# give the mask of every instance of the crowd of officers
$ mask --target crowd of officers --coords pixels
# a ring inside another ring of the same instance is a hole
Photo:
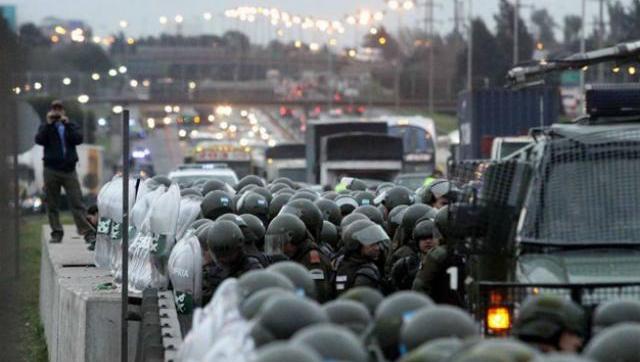
[[[238,278],[241,294],[240,308],[244,318],[257,320],[251,334],[257,348],[256,361],[534,361],[640,361],[640,325],[631,322],[640,322],[640,301],[616,300],[603,304],[592,314],[568,299],[550,295],[531,296],[523,302],[512,327],[512,337],[484,339],[478,323],[464,309],[464,257],[458,256],[447,246],[452,230],[448,204],[456,200],[455,186],[446,179],[432,179],[416,192],[392,183],[383,183],[371,191],[362,180],[352,179],[339,190],[320,193],[281,177],[268,184],[258,176],[246,176],[233,189],[219,181],[204,181],[182,186],[182,193],[194,192],[205,195],[201,205],[202,216],[192,226],[203,250],[203,305],[207,304],[226,278]],[[458,268],[457,285],[452,285],[451,268]]]

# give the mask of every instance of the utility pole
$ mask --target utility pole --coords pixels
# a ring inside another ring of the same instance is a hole
[[[581,16],[582,20],[581,25],[580,53],[584,54],[586,50],[586,30],[585,26],[586,20],[585,22],[586,16],[586,0],[582,0],[581,9]],[[580,78],[581,100],[584,101],[585,79],[585,72],[580,70]]]
[[[429,48],[428,49],[428,109],[430,114],[433,114],[434,110],[434,42],[435,38],[434,35],[434,0],[426,0],[425,9],[425,28],[428,39]]]
[[[473,77],[473,67],[472,69],[473,61],[473,13],[472,4],[473,4],[472,0],[468,0],[468,46],[467,69],[467,89],[470,93],[472,91]]]
[[[604,0],[599,0],[599,12],[598,29],[599,27],[598,34],[598,48],[600,49],[604,48],[604,37],[605,33],[604,14]],[[597,78],[599,83],[604,83],[604,66],[602,63],[598,65],[598,74]]]
[[[513,38],[514,42],[513,47],[513,65],[517,65],[519,61],[519,23],[519,15],[520,1],[516,0],[515,1],[513,12],[514,30]]]

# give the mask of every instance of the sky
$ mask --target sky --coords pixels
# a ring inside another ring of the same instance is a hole
[[[161,25],[159,19],[162,15],[172,19],[178,14],[184,17],[181,31],[185,34],[220,33],[230,29],[243,30],[259,42],[263,43],[276,37],[276,28],[265,22],[258,24],[241,23],[224,17],[224,11],[239,6],[252,6],[275,7],[283,11],[303,16],[312,16],[335,20],[343,20],[349,14],[354,14],[360,9],[383,10],[387,8],[385,0],[274,0],[270,1],[250,0],[239,1],[235,0],[90,0],[0,0],[0,5],[16,4],[18,23],[31,22],[40,23],[46,16],[53,16],[65,19],[76,19],[86,21],[93,29],[95,35],[105,36],[121,30],[119,24],[122,19],[128,24],[124,31],[125,35],[135,37],[143,35],[153,35],[163,32],[176,33],[176,24],[170,20],[168,25]],[[533,8],[546,8],[560,24],[565,15],[580,14],[581,0],[522,0],[521,17],[527,21]],[[423,26],[424,8],[419,7],[401,14],[393,13],[386,15],[383,24],[393,33],[398,27],[400,23],[402,27]],[[449,32],[453,27],[453,0],[435,0],[434,16],[436,20],[435,27],[436,31],[443,34]],[[473,4],[473,14],[485,19],[490,26],[494,27],[493,16],[498,10],[498,0],[471,0]],[[297,30],[285,32],[283,40],[299,39],[306,42],[323,41],[322,36],[316,32],[304,34]],[[362,36],[367,29],[361,29],[358,33],[348,32],[337,40],[342,44],[351,43]],[[587,19],[592,19],[598,12],[597,1],[587,0]],[[204,12],[210,12],[213,16],[209,22],[203,18]],[[631,0],[623,0],[624,4]]]

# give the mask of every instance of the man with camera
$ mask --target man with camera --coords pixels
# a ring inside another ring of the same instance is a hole
[[[86,242],[92,244],[95,240],[95,230],[86,219],[86,209],[82,199],[81,188],[75,168],[78,161],[76,146],[83,142],[82,134],[78,126],[69,120],[65,113],[64,107],[61,101],[57,100],[52,102],[50,110],[47,115],[46,123],[41,124],[35,138],[35,143],[44,147],[43,157],[44,167],[44,185],[46,196],[49,222],[52,229],[50,243],[61,243],[63,236],[63,228],[59,219],[60,195],[62,186],[64,187],[77,229],[79,234],[84,236]]]

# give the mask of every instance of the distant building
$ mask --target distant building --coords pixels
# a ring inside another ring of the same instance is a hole
[[[0,5],[0,16],[2,16],[7,22],[9,26],[12,31],[17,32],[17,23],[16,6],[14,5]]]

